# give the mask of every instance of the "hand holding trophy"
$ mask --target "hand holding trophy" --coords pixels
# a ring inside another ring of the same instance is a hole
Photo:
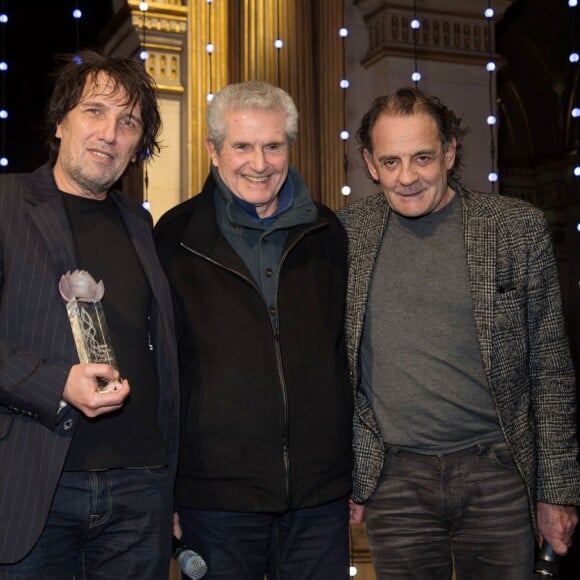
[[[101,301],[104,294],[104,285],[102,280],[97,283],[89,273],[83,270],[76,270],[72,272],[68,272],[61,277],[59,284],[59,290],[66,303],[67,311],[80,362],[85,363],[106,363],[118,370],[116,359],[111,343],[105,316]],[[120,387],[121,378],[112,381],[97,377],[97,387],[100,392],[115,391]]]

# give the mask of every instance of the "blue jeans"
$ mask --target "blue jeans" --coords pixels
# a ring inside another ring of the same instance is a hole
[[[378,579],[395,578],[399,580],[414,579],[421,580],[450,579],[455,568],[457,580],[529,580],[532,576],[534,556],[534,541],[525,486],[506,445],[478,445],[467,450],[447,455],[422,455],[394,448],[388,449],[382,478],[376,490],[367,503],[366,518],[370,549]]]
[[[146,580],[164,580],[168,578],[171,553],[172,523],[172,492],[167,467],[136,469],[120,469],[79,472],[63,472],[53,502],[45,528],[33,550],[20,562],[10,565],[0,565],[0,580],[86,580],[90,579],[107,580],[133,579]]]
[[[179,508],[179,512],[184,542],[203,557],[209,568],[204,580],[264,580],[265,575],[269,580],[348,580],[349,574],[348,498],[343,499],[319,506],[294,510],[279,514],[212,511],[202,511]]]

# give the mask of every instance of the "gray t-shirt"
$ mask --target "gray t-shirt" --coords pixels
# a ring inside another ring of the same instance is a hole
[[[419,218],[405,218],[391,211],[381,247],[377,256],[369,293],[368,307],[361,345],[362,387],[372,403],[386,443],[422,453],[436,454],[455,452],[480,442],[498,442],[503,440],[484,371],[476,335],[464,244],[460,197],[456,195],[444,209]]]

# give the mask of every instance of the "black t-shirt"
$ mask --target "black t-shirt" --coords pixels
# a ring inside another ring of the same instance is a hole
[[[121,376],[129,381],[131,392],[121,410],[90,419],[81,414],[65,466],[66,471],[163,465],[167,462],[164,441],[157,424],[158,384],[149,334],[149,317],[151,297],[150,287],[115,202],[109,198],[103,201],[63,193],[75,244],[78,268],[87,271],[96,281],[103,280],[105,290],[102,302],[111,340]]]

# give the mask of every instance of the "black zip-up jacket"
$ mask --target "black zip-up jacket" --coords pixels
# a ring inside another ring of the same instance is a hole
[[[175,303],[182,401],[182,431],[175,501],[190,509],[256,512],[278,512],[323,504],[351,494],[352,478],[352,394],[348,375],[343,334],[343,323],[346,283],[346,235],[334,212],[317,203],[317,221],[290,229],[281,258],[277,298],[279,333],[274,333],[266,303],[244,263],[217,227],[214,197],[215,181],[210,174],[201,193],[167,212],[154,229],[161,261],[171,283]]]

